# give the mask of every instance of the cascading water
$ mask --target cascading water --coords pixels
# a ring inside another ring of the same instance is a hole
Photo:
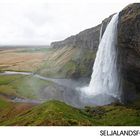
[[[99,39],[99,44],[101,42],[102,36],[103,24],[101,24],[100,34]]]
[[[91,80],[88,87],[85,87],[81,89],[82,93],[86,94],[88,96],[106,95],[117,99],[120,100],[121,92],[121,85],[119,73],[119,69],[117,66],[117,56],[118,56],[116,44],[117,44],[117,33],[118,15],[120,14],[115,14],[112,18],[105,31],[103,35],[100,43],[98,49],[96,57],[93,68],[93,72],[91,78]]]

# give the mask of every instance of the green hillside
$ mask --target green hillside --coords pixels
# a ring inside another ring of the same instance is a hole
[[[50,126],[54,125],[57,126],[71,126],[84,125],[101,126],[105,125],[110,126],[118,126],[122,125],[127,126],[136,125],[140,125],[140,118],[139,120],[140,114],[140,108],[136,108],[135,106],[131,107],[116,104],[108,105],[100,107],[87,107],[84,109],[77,109],[66,104],[62,102],[56,101],[49,101],[42,104],[34,106],[25,105],[24,106],[28,106],[22,110],[14,109],[15,104],[5,107],[5,109],[1,112],[0,117],[0,125],[8,125],[31,126],[41,125]],[[16,106],[23,106],[19,104],[21,103],[16,104]]]

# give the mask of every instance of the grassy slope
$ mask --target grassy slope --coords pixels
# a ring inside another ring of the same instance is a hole
[[[140,125],[140,118],[139,120],[140,114],[140,109],[136,108],[128,107],[120,105],[108,105],[100,107],[89,107],[85,109],[77,109],[58,101],[51,101],[44,103],[27,110],[20,113],[6,120],[0,122],[0,125],[75,125],[91,125],[95,126],[102,125],[128,125]]]
[[[0,124],[1,125],[89,125],[91,124],[90,119],[91,118],[86,115],[85,115],[79,110],[75,108],[69,106],[64,103],[56,101],[51,101],[44,103],[26,111],[20,114],[19,114],[15,117],[13,117],[10,119],[1,123]]]
[[[96,52],[91,50],[85,49],[77,49],[77,50],[73,56],[67,63],[63,65],[59,71],[61,74],[62,72],[64,76],[67,77],[77,78],[82,77],[86,77],[90,75],[91,75],[92,68],[94,59],[95,59],[96,53]]]
[[[0,96],[0,123],[2,123],[4,121],[10,120],[9,119],[14,117],[20,113],[25,111],[26,110],[27,110],[33,107],[34,106],[35,106],[34,104],[24,103],[14,103],[10,102],[5,98]]]
[[[97,125],[114,126],[139,126],[140,124],[140,118],[139,120],[140,114],[140,108],[136,108],[136,107],[120,105],[115,105],[111,104],[113,105],[107,105],[99,107],[95,107],[90,109],[86,109],[86,110],[90,115],[91,113],[93,117],[94,115],[94,120],[97,120]]]

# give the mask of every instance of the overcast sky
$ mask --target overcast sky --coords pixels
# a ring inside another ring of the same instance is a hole
[[[25,2],[27,0],[23,0],[25,1],[21,3],[11,2],[4,3],[0,1],[0,45],[13,45],[18,44],[25,45],[29,44],[33,45],[44,44],[48,44],[53,41],[65,39],[67,37],[76,34],[81,31],[88,28],[93,27],[101,23],[103,19],[116,12],[118,12],[128,4],[136,1],[134,0],[97,0],[67,0],[48,0],[40,2],[42,0],[34,0]]]

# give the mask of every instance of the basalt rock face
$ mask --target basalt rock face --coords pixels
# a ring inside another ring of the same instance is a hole
[[[123,88],[124,97],[124,101],[129,101],[133,99],[137,99],[140,95],[140,3],[136,3],[128,6],[121,11],[119,15],[118,34],[118,39],[119,55],[121,62],[122,70]]]
[[[88,29],[85,30],[76,35],[74,35],[65,39],[66,40],[54,42],[51,43],[51,47],[55,48],[62,47],[77,47],[85,49],[88,49],[97,50],[99,43],[99,39],[101,26],[102,26],[102,30],[101,34],[103,35],[104,32],[107,25],[111,19],[112,18],[112,14],[111,16],[103,20],[102,24],[100,24],[95,27]]]
[[[96,56],[96,52],[99,44],[99,40],[100,34],[100,32],[102,37],[106,27],[110,20],[111,20],[112,16],[109,17],[102,21],[102,23],[95,27],[88,29],[85,30],[76,35],[69,37],[62,41],[52,42],[51,45],[52,48],[60,49],[65,48],[66,51],[66,48],[73,48],[77,50],[71,59],[67,64],[62,67],[60,71],[63,73],[67,70],[66,78],[72,78],[76,79],[82,77],[90,77],[92,73],[92,69],[94,61]],[[102,31],[101,29],[102,26]]]
[[[100,29],[101,25],[98,25],[98,26],[85,30],[76,35],[74,35],[65,39],[66,40],[51,43],[51,47],[55,47],[53,48],[60,47],[73,47],[86,48],[93,49],[97,49],[99,42],[99,37]]]

